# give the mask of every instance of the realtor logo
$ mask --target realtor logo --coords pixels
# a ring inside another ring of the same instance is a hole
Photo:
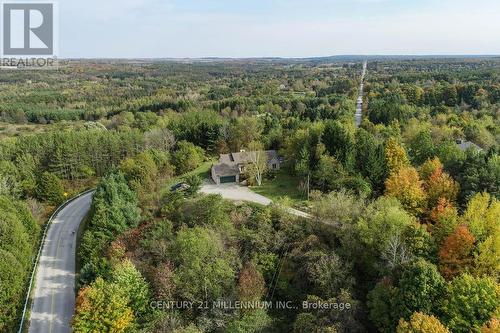
[[[57,49],[57,40],[56,35],[57,29],[55,11],[55,4],[47,2],[6,2],[2,3],[2,35],[2,65],[21,67],[29,66],[40,67],[40,59],[47,61],[52,59],[51,64],[54,62]],[[11,60],[21,60],[21,63],[11,63]],[[6,64],[5,57],[9,57],[9,64]],[[46,58],[32,58],[35,56],[41,57],[45,56]]]

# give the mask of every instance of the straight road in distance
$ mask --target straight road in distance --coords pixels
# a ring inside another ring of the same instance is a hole
[[[364,79],[366,74],[367,68],[367,62],[366,60],[363,64],[363,69],[361,78],[361,82],[356,107],[355,117],[356,127],[360,127],[362,120],[363,100],[364,83]]]

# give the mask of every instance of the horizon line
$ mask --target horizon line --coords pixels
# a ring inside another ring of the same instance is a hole
[[[347,57],[358,58],[396,57],[403,58],[453,58],[493,58],[500,57],[500,54],[339,54],[337,55],[315,56],[303,56],[299,57],[291,56],[244,56],[240,57],[222,56],[214,56],[192,57],[188,56],[184,57],[108,57],[89,57],[85,56],[81,57],[58,57],[58,60],[215,60],[257,60],[268,59],[297,60],[318,59]]]

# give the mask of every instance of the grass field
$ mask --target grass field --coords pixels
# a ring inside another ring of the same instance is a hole
[[[278,171],[274,179],[265,179],[261,186],[255,186],[251,187],[251,190],[257,193],[267,197],[272,200],[275,201],[283,197],[287,197],[293,201],[294,203],[298,203],[306,200],[305,195],[298,189],[299,181],[296,177],[286,172],[288,171],[281,169],[283,170]]]
[[[82,126],[83,122],[61,122],[54,124],[47,124],[43,125],[39,124],[13,124],[2,122],[0,122],[0,138],[20,136],[23,135],[35,134],[58,130],[61,131],[76,128]]]

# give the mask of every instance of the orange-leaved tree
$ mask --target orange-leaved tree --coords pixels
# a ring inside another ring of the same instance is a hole
[[[471,267],[473,260],[472,253],[474,248],[475,238],[469,230],[467,226],[463,225],[459,225],[453,233],[446,238],[441,246],[438,254],[439,258],[439,267],[441,272],[445,278],[450,279],[466,271]]]
[[[439,159],[437,158],[428,161],[421,167],[421,174],[424,180],[424,186],[426,190],[428,199],[428,206],[433,207],[437,204],[440,198],[444,198],[451,202],[455,201],[459,191],[459,186],[448,173],[444,172],[443,167]]]

